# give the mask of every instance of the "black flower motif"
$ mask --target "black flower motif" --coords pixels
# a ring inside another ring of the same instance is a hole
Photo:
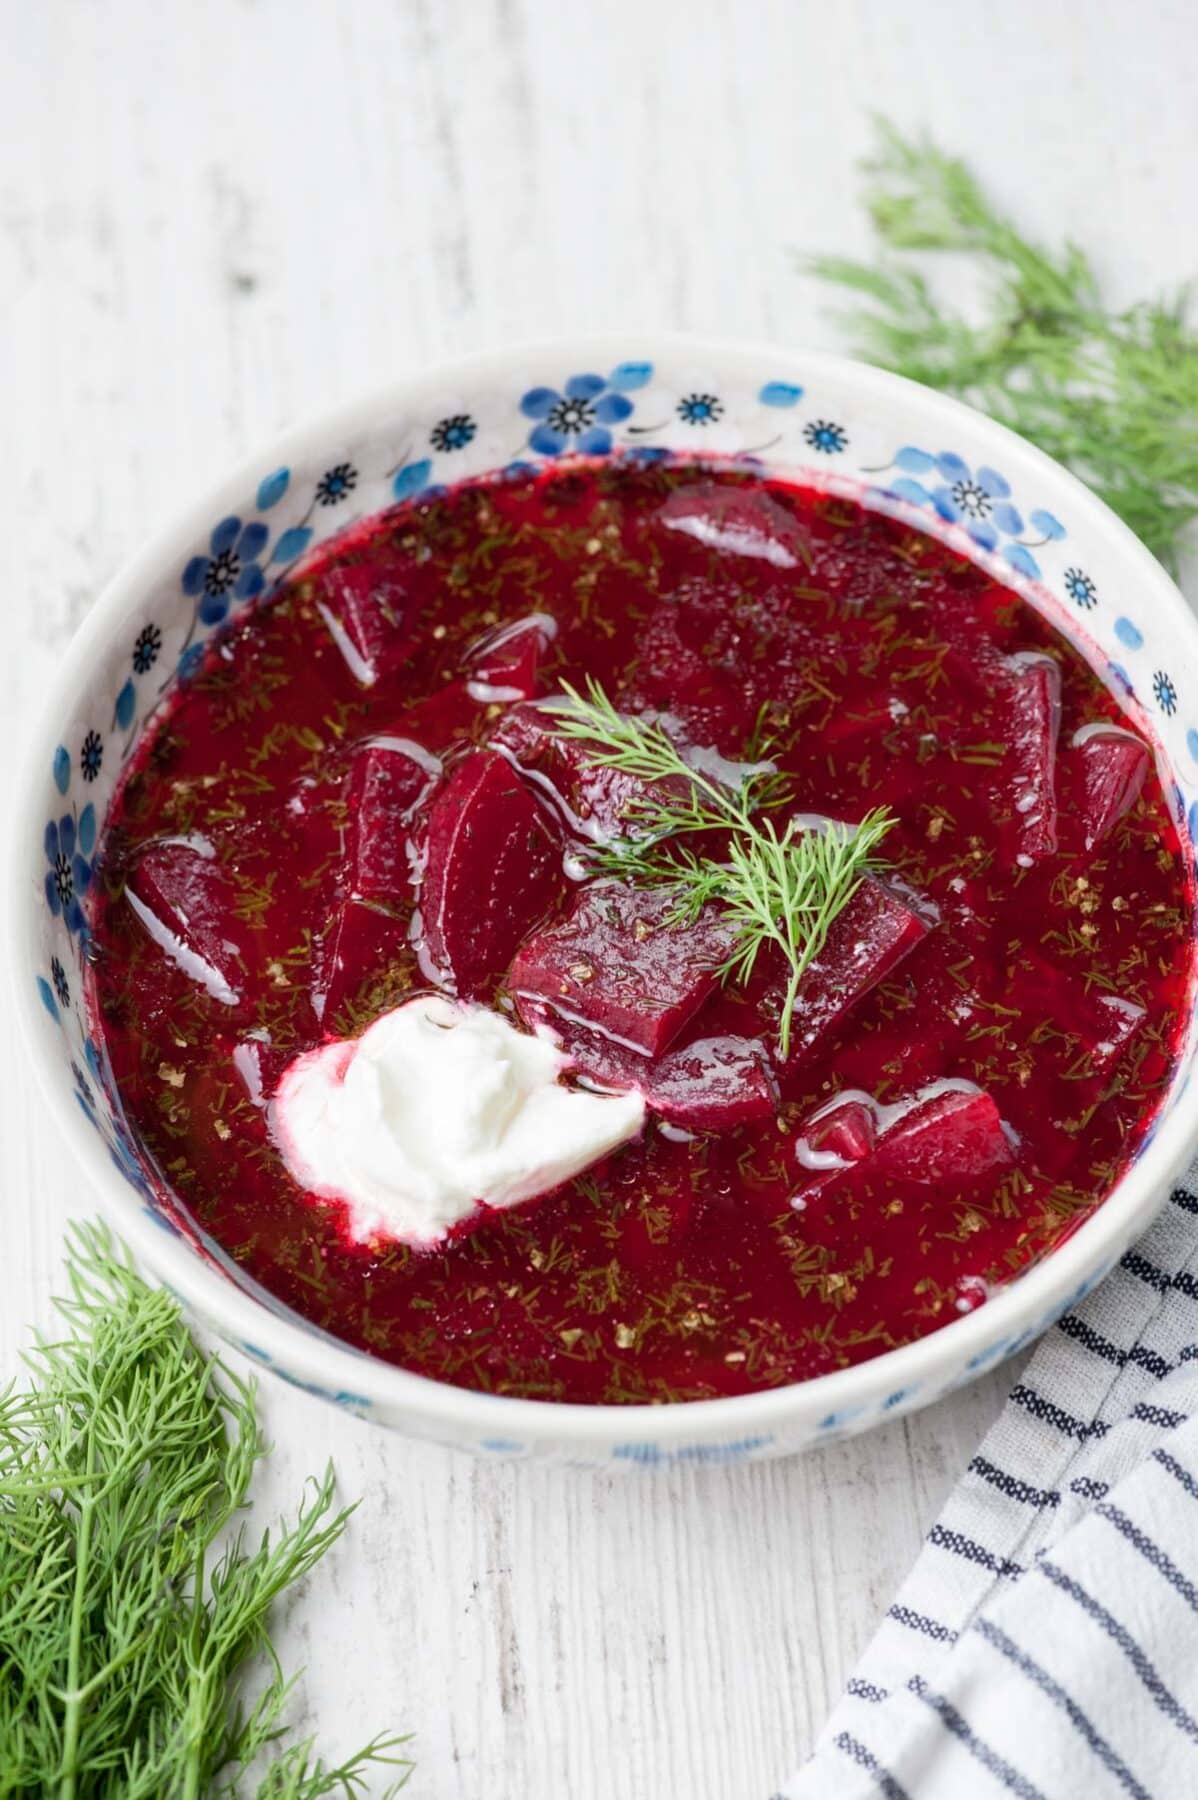
[[[317,502],[323,506],[335,505],[346,499],[356,486],[358,479],[358,471],[351,463],[345,462],[328,469],[316,484],[315,495]]]
[[[1064,585],[1069,596],[1082,610],[1092,610],[1097,604],[1097,587],[1092,578],[1080,568],[1070,567],[1064,573]]]
[[[74,887],[70,860],[60,852],[54,859],[52,866],[53,883],[63,912],[67,911],[74,897]]]
[[[462,413],[444,418],[435,425],[430,433],[430,441],[434,449],[442,453],[463,449],[473,440],[477,431],[476,421],[468,414]]]
[[[805,426],[803,435],[808,445],[813,449],[824,454],[841,453],[847,446],[848,438],[844,428],[831,420],[817,419],[808,422]]]
[[[59,958],[55,957],[51,961],[51,974],[55,991],[61,1005],[65,1008],[70,1005],[70,985],[64,968]]]
[[[548,414],[546,422],[550,428],[566,437],[580,435],[594,424],[596,419],[595,410],[589,399],[582,397],[562,397]]]
[[[1158,670],[1153,675],[1152,686],[1154,695],[1160,708],[1167,716],[1172,717],[1177,710],[1178,696],[1176,687],[1170,676],[1164,670]]]
[[[703,426],[716,422],[724,413],[724,404],[718,396],[710,393],[695,392],[680,398],[677,407],[678,416],[687,424]]]
[[[91,729],[86,735],[81,748],[80,757],[80,768],[84,780],[89,783],[94,782],[100,773],[103,760],[103,743],[98,733]]]
[[[141,631],[136,638],[132,654],[132,664],[136,673],[145,674],[156,662],[162,646],[162,634],[156,624],[148,623]]]
[[[952,485],[950,491],[952,499],[961,513],[967,518],[976,520],[987,518],[993,507],[993,498],[979,482],[970,477],[963,477]]]
[[[233,548],[225,548],[209,560],[203,579],[204,592],[213,599],[220,599],[234,586],[241,571],[241,561]]]

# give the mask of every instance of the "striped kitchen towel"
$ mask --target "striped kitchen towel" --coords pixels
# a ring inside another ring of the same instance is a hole
[[[1198,1163],[1148,1234],[1105,1282],[1043,1340],[928,1537],[925,1547],[828,1722],[813,1755],[778,1800],[1109,1800],[1187,1800],[1198,1795]]]

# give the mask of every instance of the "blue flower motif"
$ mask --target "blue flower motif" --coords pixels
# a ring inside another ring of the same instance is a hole
[[[844,451],[848,443],[848,437],[843,427],[832,421],[821,419],[810,421],[805,425],[803,435],[808,445],[818,452],[825,454],[836,454]]]
[[[477,430],[476,422],[469,414],[461,413],[441,419],[430,432],[430,443],[437,452],[446,453],[464,449],[475,437]]]
[[[44,879],[46,897],[52,916],[61,916],[72,933],[84,932],[85,924],[80,899],[88,890],[92,875],[92,865],[81,851],[82,847],[73,816],[67,813],[57,821],[48,822],[44,835],[44,849],[49,866]]]
[[[258,594],[266,583],[260,560],[270,535],[265,525],[252,521],[245,524],[235,515],[219,521],[211,533],[209,554],[193,556],[184,568],[181,579],[184,593],[199,600],[198,615],[204,625],[216,625],[227,616],[232,599],[247,600]]]
[[[706,426],[719,420],[725,409],[722,401],[716,394],[695,392],[680,398],[677,407],[677,413],[684,423],[692,425]]]
[[[556,456],[567,450],[587,455],[607,454],[612,446],[611,426],[623,422],[633,412],[633,402],[604,377],[594,373],[581,373],[567,380],[562,391],[546,387],[534,388],[525,393],[519,405],[526,418],[536,421],[528,439],[531,448],[543,456]]]
[[[1010,485],[999,472],[983,464],[974,469],[953,451],[933,454],[914,446],[906,446],[894,457],[894,466],[904,473],[890,484],[888,492],[913,504],[932,507],[946,522],[961,525],[975,542],[989,551],[999,551],[1011,567],[1033,579],[1040,577],[1040,568],[1025,541],[1003,542],[1021,539],[1026,528],[1023,516],[1010,499]],[[1027,524],[1039,534],[1038,542],[1057,541],[1067,533],[1055,516],[1041,509],[1030,513]]]
[[[1160,708],[1168,717],[1172,717],[1177,710],[1178,696],[1175,684],[1166,671],[1158,670],[1153,674],[1152,685],[1154,695]]]
[[[1089,575],[1078,567],[1071,567],[1065,570],[1063,579],[1066,592],[1078,607],[1084,610],[1092,610],[1097,604],[1097,586]]]

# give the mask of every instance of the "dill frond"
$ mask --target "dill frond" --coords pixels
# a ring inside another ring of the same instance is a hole
[[[253,1544],[236,1518],[248,1502],[257,1463],[265,1453],[251,1388],[196,1348],[169,1293],[146,1286],[102,1226],[75,1226],[67,1245],[68,1294],[56,1303],[64,1329],[53,1339],[37,1338],[27,1358],[32,1381],[0,1395],[0,1792],[65,1800],[240,1800],[308,1800],[361,1793],[369,1769],[398,1771],[387,1792],[396,1793],[409,1772],[401,1737],[383,1736],[337,1767],[325,1764],[310,1741],[279,1749],[294,1680],[284,1676],[270,1638],[270,1608],[340,1538],[353,1508],[335,1510],[332,1469],[311,1482],[296,1514]],[[259,1674],[258,1699],[246,1706],[241,1683]]]
[[[865,166],[867,204],[884,252],[875,264],[828,256],[806,260],[807,271],[869,304],[843,315],[858,352],[868,360],[969,401],[1067,465],[1111,506],[1168,566],[1176,567],[1182,540],[1198,513],[1198,336],[1191,322],[1188,292],[1115,310],[1104,301],[1098,278],[1082,250],[1067,242],[1055,253],[1031,242],[992,204],[966,165],[925,140],[912,141],[881,120],[876,151]],[[985,317],[977,324],[947,309],[910,253],[947,253],[971,258],[986,281]]]
[[[562,700],[550,706],[558,736],[583,742],[594,763],[621,770],[647,783],[646,790],[630,808],[627,821],[634,834],[597,848],[589,856],[591,870],[639,885],[670,889],[677,898],[672,920],[693,923],[706,906],[718,903],[735,932],[735,947],[721,973],[742,983],[751,976],[761,949],[772,943],[787,961],[788,980],[779,1023],[779,1048],[786,1058],[801,979],[825,946],[830,928],[876,863],[875,851],[894,821],[883,807],[871,812],[856,826],[828,820],[822,830],[799,828],[792,819],[780,832],[771,818],[754,816],[785,803],[790,794],[787,779],[768,765],[751,767],[735,789],[695,769],[659,723],[620,713],[598,683],[588,680],[586,696],[567,686]],[[725,834],[725,857],[705,857],[677,839],[712,831]]]

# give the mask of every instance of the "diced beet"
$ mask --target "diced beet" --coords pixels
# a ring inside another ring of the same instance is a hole
[[[787,596],[780,576],[777,589],[765,596],[741,594],[736,587],[719,589],[696,581],[680,584],[652,608],[638,632],[635,658],[620,688],[624,710],[669,712],[683,724],[691,743],[710,744],[730,756],[738,756],[751,737],[762,705],[780,693],[797,692],[802,686],[801,666],[815,646],[807,625],[786,613]]]
[[[464,998],[505,972],[519,944],[560,898],[564,885],[560,851],[537,804],[504,757],[490,750],[473,751],[457,764],[429,810],[424,845],[425,860],[420,893],[424,948],[435,969]]]
[[[518,998],[519,1013],[530,1027],[549,1026],[559,1038],[572,1075],[615,1089],[633,1087],[641,1092],[650,1110],[674,1125],[693,1130],[725,1131],[777,1112],[778,1090],[766,1048],[761,1041],[733,1034],[691,1036],[657,1058],[612,1041],[530,995]]]
[[[1060,719],[1060,671],[1054,659],[1040,652],[1025,652],[1007,658],[1008,677],[998,698],[996,713],[1006,745],[1006,755],[996,777],[996,805],[1000,841],[1010,859],[1024,866],[1057,848],[1055,781],[1056,750]]]
[[[238,929],[234,912],[235,895],[207,840],[196,838],[163,839],[151,845],[138,859],[126,882],[126,899],[152,939],[180,969],[215,999],[231,1006],[238,1004],[245,979],[240,946],[231,933]]]
[[[398,671],[408,656],[412,641],[411,606],[399,564],[392,561],[380,565],[376,563],[332,567],[314,579],[316,607],[355,680],[367,687]]]
[[[557,623],[550,615],[535,614],[501,626],[490,632],[467,653],[468,685],[472,697],[479,701],[504,703],[531,699],[536,692],[538,672],[549,646],[557,635]]]
[[[1116,726],[1103,724],[1083,728],[1074,736],[1073,745],[1060,759],[1059,771],[1065,799],[1072,813],[1071,822],[1086,850],[1092,850],[1133,806],[1141,791],[1149,769],[1150,757],[1148,747],[1131,733]]]
[[[572,832],[595,841],[636,835],[635,819],[628,816],[651,792],[660,798],[663,791],[684,795],[687,790],[682,780],[653,784],[596,762],[584,741],[559,738],[554,731],[554,717],[535,704],[513,706],[499,722],[490,739],[491,745],[511,761],[552,803]]]
[[[795,1146],[800,1166],[815,1170],[835,1168],[860,1161],[873,1151],[876,1140],[876,1119],[873,1105],[850,1094],[841,1097],[803,1124]]]
[[[667,924],[677,899],[665,891],[635,889],[617,881],[601,881],[584,887],[567,919],[543,930],[522,948],[511,970],[511,985],[520,1007],[531,998],[644,1056],[660,1056],[715,987],[719,969],[732,949],[733,935],[715,908],[707,908],[694,925]]]
[[[313,1011],[326,1031],[334,1032],[343,1007],[357,998],[368,982],[381,980],[389,964],[403,953],[408,938],[403,922],[359,899],[347,899],[339,905],[321,936],[317,952],[312,987]]]
[[[763,490],[723,486],[707,480],[676,489],[663,504],[658,515],[666,528],[689,536],[705,546],[736,555],[763,560],[777,568],[791,570],[811,564],[810,538],[795,516]]]
[[[803,977],[792,1019],[788,1063],[794,1063],[808,1054],[817,1041],[842,1022],[848,1011],[924,939],[930,924],[885,884],[867,877],[831,926],[823,948]],[[774,1012],[780,1007],[784,986],[775,979],[765,999],[766,1010]]]
[[[641,1088],[650,1109],[674,1125],[699,1131],[726,1131],[775,1113],[778,1103],[777,1087],[765,1047],[760,1040],[729,1036],[701,1038],[676,1048],[650,1065]]]
[[[977,1180],[1014,1166],[1015,1158],[993,1098],[979,1090],[949,1089],[920,1102],[884,1131],[873,1154],[869,1173],[916,1185]]]
[[[387,717],[385,725],[386,735],[415,742],[431,753],[439,754],[459,745],[479,717],[478,703],[470,696],[465,679],[445,681],[440,689]]]
[[[348,794],[351,841],[348,855],[351,893],[360,898],[385,900],[407,893],[409,881],[408,837],[405,829],[440,774],[440,761],[412,740],[380,736],[359,747],[354,756]]]

